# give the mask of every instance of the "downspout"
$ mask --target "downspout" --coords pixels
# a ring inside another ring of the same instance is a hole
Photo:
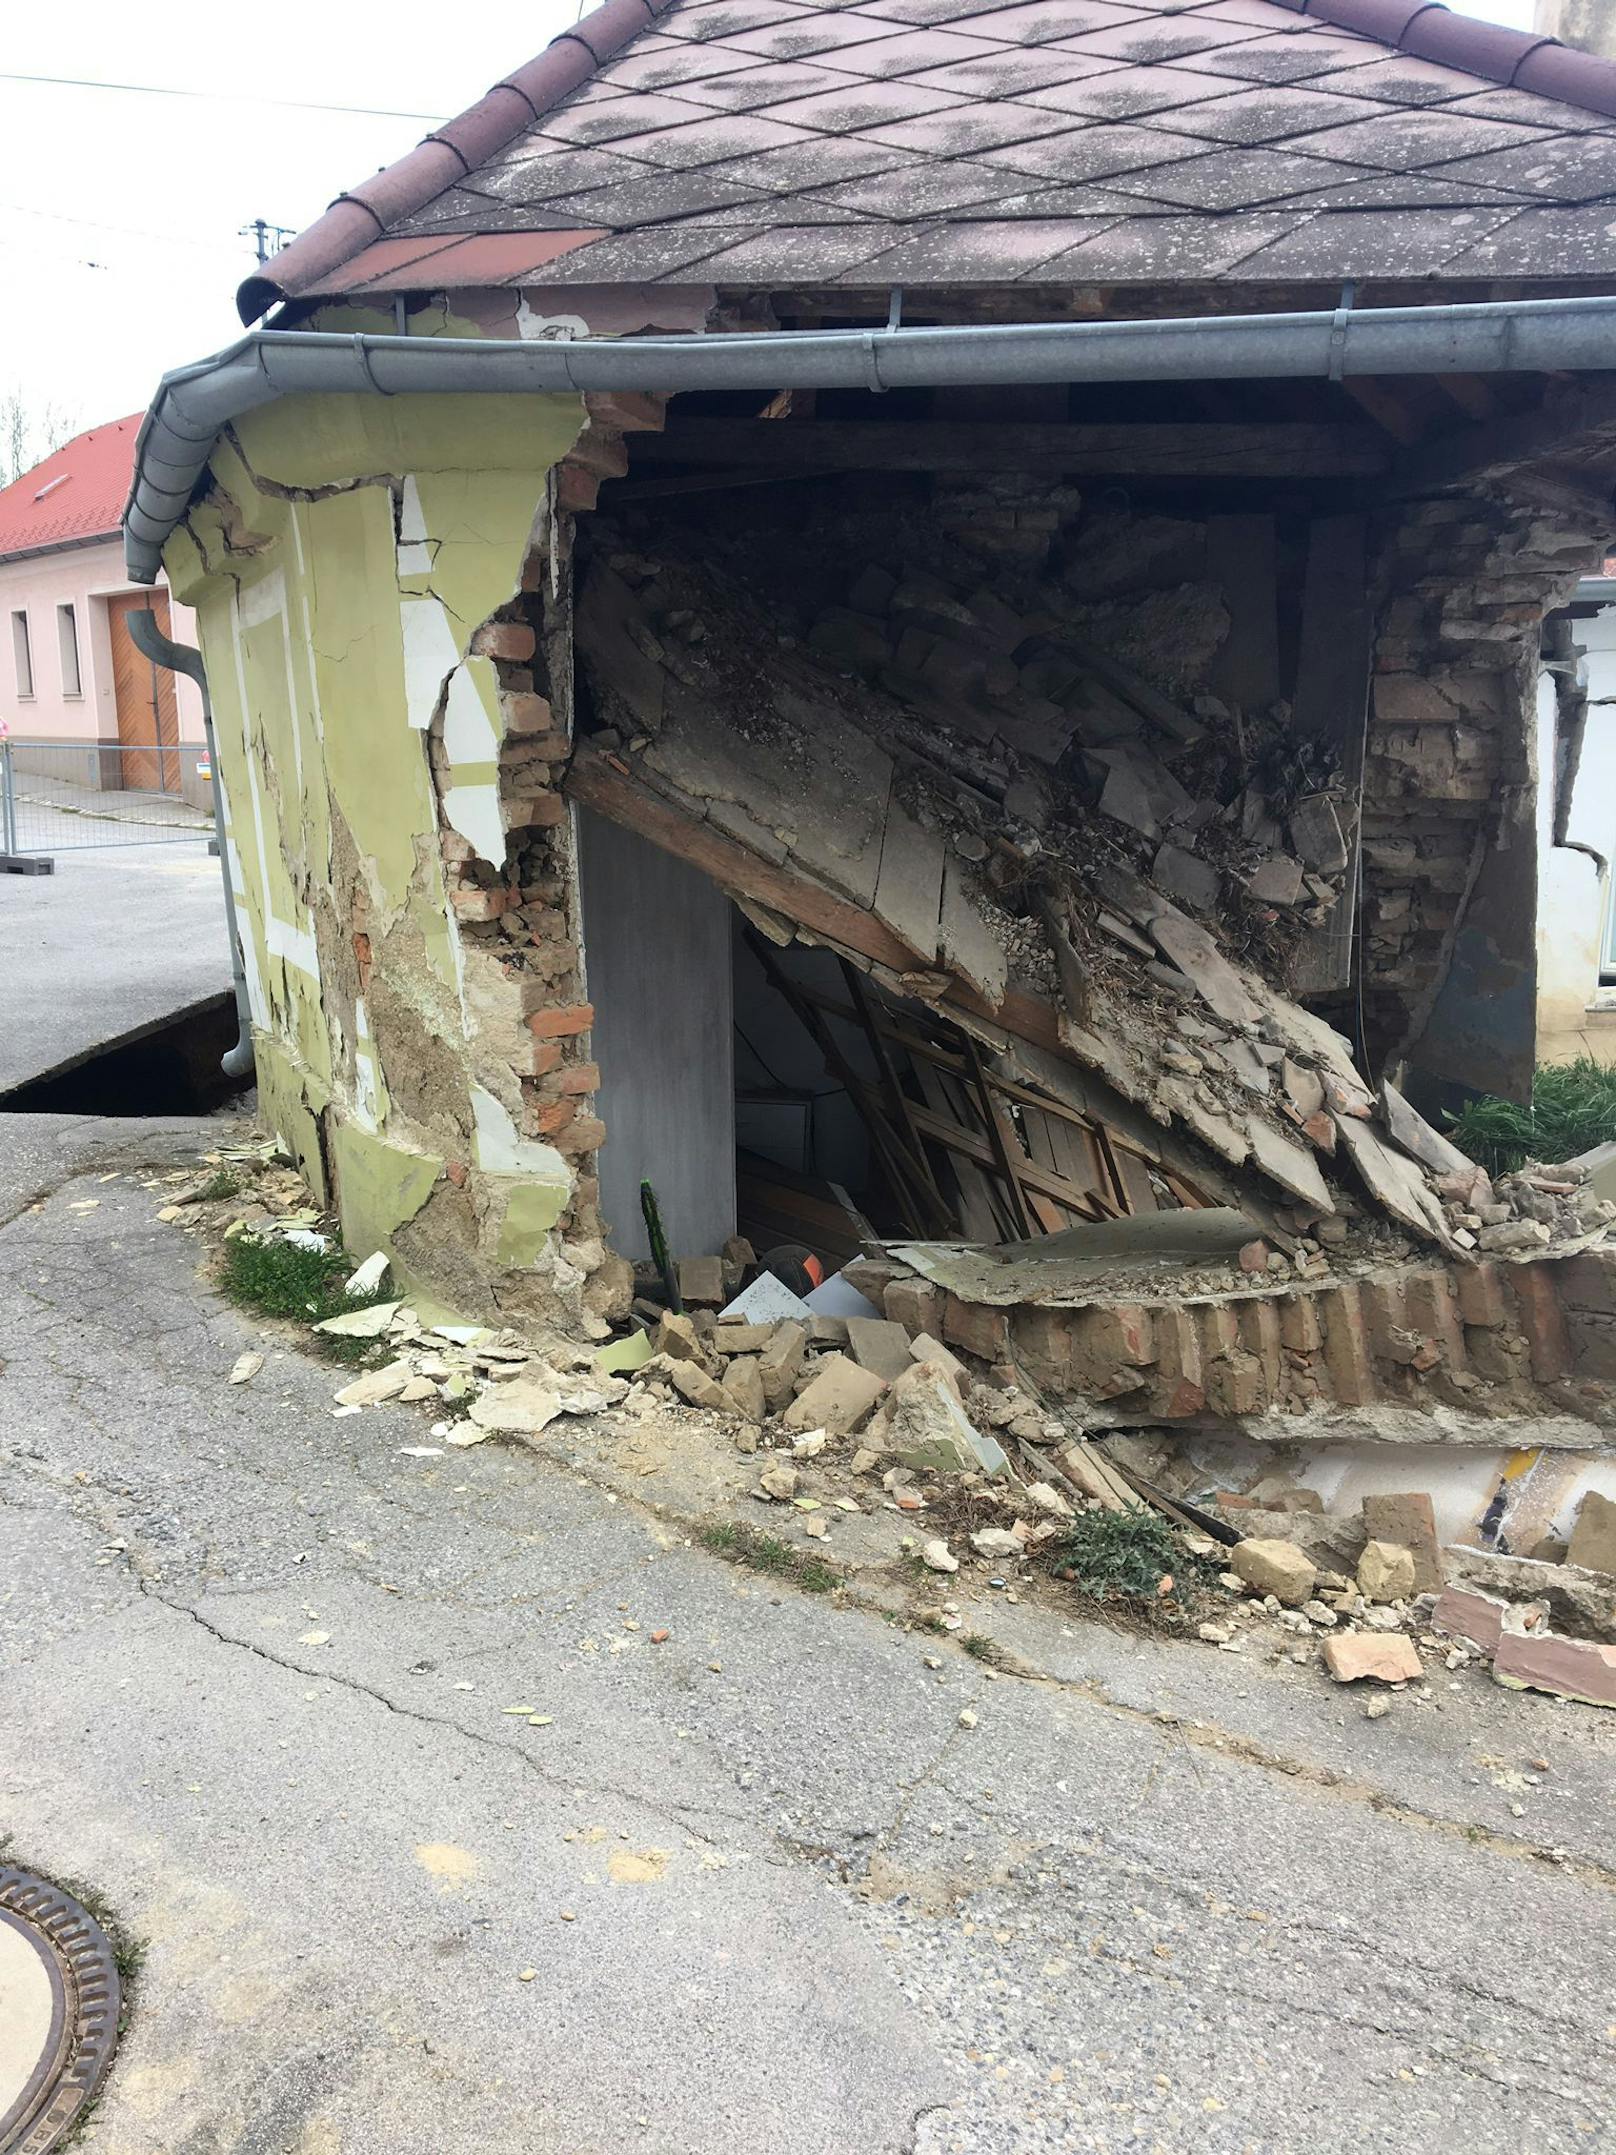
[[[200,651],[172,640],[159,627],[154,612],[143,610],[130,613],[128,623],[134,645],[155,664],[191,678],[199,688],[213,788],[213,810],[238,1023],[238,1039],[221,1059],[221,1067],[231,1078],[249,1078],[255,1069],[251,1012],[230,872],[228,844],[218,777],[217,744],[205,667]]]
[[[137,440],[134,482],[123,522],[130,579],[154,584],[163,545],[185,514],[221,431],[236,419],[285,395],[329,392],[524,394],[618,389],[652,391],[853,387],[873,390],[946,385],[1321,377],[1337,381],[1354,375],[1601,371],[1616,363],[1616,297],[1597,297],[1193,318],[517,341],[261,330],[207,360],[165,375]]]

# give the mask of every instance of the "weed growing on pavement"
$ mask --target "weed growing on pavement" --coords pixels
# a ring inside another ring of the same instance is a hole
[[[240,1178],[226,1170],[218,1170],[194,1194],[193,1202],[213,1202],[227,1200],[239,1194],[243,1186]]]
[[[781,1579],[810,1592],[827,1592],[843,1583],[841,1574],[831,1566],[777,1538],[737,1521],[710,1522],[698,1529],[696,1540],[710,1553]]]
[[[228,1238],[223,1247],[219,1284],[228,1299],[259,1314],[311,1324],[387,1299],[380,1291],[350,1297],[342,1285],[353,1269],[353,1260],[339,1248],[314,1249],[280,1238],[264,1239],[245,1233]],[[334,1361],[359,1361],[374,1349],[373,1340],[315,1334],[315,1344]]]
[[[1161,1514],[1137,1503],[1116,1511],[1099,1509],[1077,1512],[1051,1547],[1055,1575],[1071,1584],[1081,1597],[1115,1612],[1154,1624],[1180,1623],[1204,1592],[1213,1567],[1190,1555]]]
[[[999,1650],[994,1640],[987,1634],[973,1632],[965,1635],[960,1641],[963,1651],[972,1658],[987,1665],[994,1665],[999,1660]]]

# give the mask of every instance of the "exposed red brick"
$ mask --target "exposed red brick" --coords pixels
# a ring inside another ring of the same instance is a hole
[[[590,426],[577,440],[568,454],[568,460],[598,477],[622,478],[628,470],[628,454],[620,434],[609,428]]]
[[[467,1184],[469,1171],[466,1162],[450,1161],[446,1163],[445,1172],[448,1180],[455,1188],[463,1188]]]
[[[1009,1328],[1007,1313],[1001,1309],[966,1302],[949,1293],[944,1304],[942,1337],[946,1343],[960,1347],[989,1361],[1000,1359],[1008,1346]]]
[[[1556,1291],[1555,1274],[1558,1268],[1551,1264],[1531,1263],[1511,1267],[1510,1276],[1522,1333],[1526,1338],[1533,1377],[1540,1382],[1554,1382],[1571,1375],[1573,1364],[1572,1351],[1565,1320]]]
[[[1556,1264],[1555,1271],[1563,1307],[1602,1316],[1616,1316],[1616,1250],[1598,1249],[1582,1252]]]
[[[898,1278],[888,1282],[883,1292],[883,1305],[887,1318],[904,1325],[913,1334],[924,1332],[935,1338],[940,1337],[943,1302],[942,1290],[921,1278]]]
[[[1316,1306],[1316,1297],[1310,1294],[1292,1294],[1285,1297],[1280,1306],[1279,1317],[1281,1339],[1284,1346],[1297,1354],[1316,1352],[1323,1344],[1323,1331]]]
[[[569,457],[558,467],[556,477],[556,500],[561,509],[574,513],[592,511],[597,505],[600,479]]]
[[[568,806],[561,795],[551,791],[524,796],[506,797],[505,804],[507,825],[511,828],[555,828],[566,820]]]
[[[1205,1409],[1204,1364],[1200,1336],[1190,1312],[1182,1307],[1156,1312],[1158,1388],[1156,1408],[1166,1419],[1181,1419],[1200,1414]]]
[[[553,713],[550,701],[540,694],[527,693],[503,693],[500,699],[507,736],[528,736],[548,732],[553,726]]]
[[[566,1096],[576,1096],[592,1094],[599,1089],[600,1077],[599,1066],[592,1062],[586,1062],[562,1069],[558,1079],[559,1091]]]
[[[458,918],[475,922],[492,921],[510,909],[517,901],[515,892],[503,886],[492,890],[467,889],[451,891],[450,898],[452,909]]]
[[[593,1024],[595,1013],[591,1003],[549,1007],[535,1011],[528,1016],[527,1024],[537,1039],[555,1039],[576,1036],[588,1031]]]
[[[1267,1297],[1249,1297],[1238,1304],[1238,1318],[1242,1347],[1259,1363],[1266,1403],[1270,1403],[1279,1390],[1282,1366],[1280,1311],[1275,1299]]]
[[[665,419],[665,398],[654,393],[623,390],[585,392],[584,402],[593,422],[622,431],[661,431]]]
[[[580,1114],[553,1139],[557,1149],[565,1155],[572,1156],[596,1150],[605,1140],[607,1133],[605,1123],[595,1116]]]
[[[536,641],[533,629],[525,623],[502,621],[491,621],[483,624],[473,633],[470,648],[472,654],[517,663],[528,661],[536,654]]]
[[[1411,1275],[1405,1283],[1403,1303],[1406,1323],[1433,1349],[1430,1366],[1442,1363],[1451,1369],[1463,1367],[1465,1358],[1463,1329],[1459,1316],[1454,1280],[1449,1272],[1432,1270]],[[1415,1366],[1423,1366],[1418,1355]]]
[[[552,1138],[566,1128],[577,1115],[577,1100],[564,1098],[542,1104],[535,1111],[533,1118],[538,1135]]]
[[[355,931],[351,939],[358,971],[359,994],[363,995],[367,989],[372,968],[372,948],[370,936],[363,931]]]
[[[1499,1266],[1490,1260],[1459,1268],[1456,1273],[1456,1288],[1459,1314],[1465,1326],[1502,1327],[1509,1322],[1509,1314]]]
[[[1267,1274],[1269,1252],[1267,1243],[1259,1238],[1242,1246],[1238,1253],[1238,1262],[1240,1270],[1248,1274]]]
[[[1373,1384],[1357,1283],[1347,1282],[1321,1292],[1319,1302],[1325,1336],[1324,1355],[1335,1399],[1344,1406],[1363,1405],[1373,1394]]]

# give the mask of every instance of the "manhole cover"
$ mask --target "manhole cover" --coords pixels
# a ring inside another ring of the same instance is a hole
[[[76,1901],[40,1877],[11,1865],[0,1864],[0,2155],[44,2155],[68,2135],[104,2074],[117,2041],[121,1987],[111,1946],[101,1927]]]

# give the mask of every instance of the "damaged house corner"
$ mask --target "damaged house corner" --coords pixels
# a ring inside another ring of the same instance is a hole
[[[1169,154],[1077,204],[1074,160],[1116,148],[1111,117],[1077,107],[1058,150],[1009,144],[1002,215],[933,213],[961,91],[903,82],[927,123],[864,162],[860,122],[766,147],[771,180],[708,190],[696,152],[644,185],[574,124],[594,101],[574,88],[466,180],[400,209],[380,240],[335,211],[270,265],[247,298],[284,307],[246,368],[256,385],[168,530],[165,565],[201,623],[265,1116],[358,1257],[382,1252],[417,1302],[651,1375],[692,1408],[898,1451],[918,1368],[944,1368],[974,1465],[1024,1466],[962,1410],[986,1388],[1128,1445],[1171,1498],[1261,1481],[1276,1456],[1330,1496],[1419,1471],[1448,1538],[1521,1553],[1602,1472],[1616,1418],[1616,1202],[1589,1166],[1545,1161],[1493,1180],[1443,1133],[1467,1096],[1529,1092],[1535,1056],[1538,646],[1616,523],[1616,383],[1597,346],[1535,347],[1616,287],[1609,232],[1569,243],[1543,202],[1472,201],[1431,143],[1468,114],[1376,112],[1397,186],[1343,160],[1332,198],[1274,215],[1247,206],[1283,158],[1208,128],[1216,214]],[[1616,122],[1540,96],[1529,120],[1563,161],[1607,156]],[[994,373],[990,331],[1073,334],[1044,377]],[[593,90],[626,132],[643,87],[629,52],[603,51]],[[1275,89],[1273,124],[1310,139],[1340,118],[1305,81]],[[1456,254],[1423,189],[1458,220],[1496,219]],[[768,70],[716,24],[714,70]],[[551,200],[542,168],[559,143],[576,174]],[[1269,346],[1238,368],[1196,335]],[[828,224],[811,213],[832,178],[848,197]]]

